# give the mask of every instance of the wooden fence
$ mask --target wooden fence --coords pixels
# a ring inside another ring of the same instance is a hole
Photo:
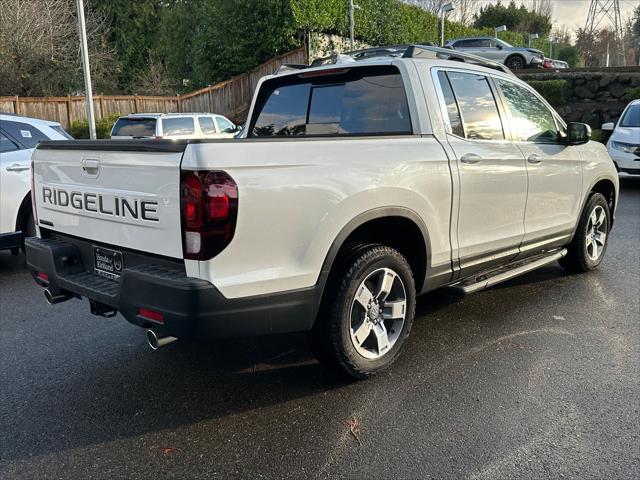
[[[287,63],[307,64],[307,56],[304,48],[300,48],[269,60],[250,72],[236,76],[228,80],[185,95],[167,96],[121,95],[95,95],[93,100],[96,119],[118,114],[160,112],[208,112],[221,114],[234,119],[243,114],[249,107],[256,85],[261,77],[271,74],[281,65]],[[43,97],[0,96],[0,112],[12,113],[59,122],[66,128],[75,120],[85,120],[87,117],[85,96]]]

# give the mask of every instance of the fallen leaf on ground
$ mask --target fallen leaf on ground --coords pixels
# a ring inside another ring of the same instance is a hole
[[[350,418],[348,422],[348,425],[350,429],[350,433],[352,434],[359,444],[361,446],[363,446],[363,442],[361,440],[359,436],[359,425],[357,420],[354,415],[354,417]]]

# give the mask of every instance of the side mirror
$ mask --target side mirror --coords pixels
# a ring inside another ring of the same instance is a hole
[[[502,50],[503,48],[503,46],[499,44],[497,44],[496,47],[498,50]]]
[[[580,145],[589,142],[591,135],[591,127],[587,124],[575,122],[570,122],[567,126],[567,145]]]
[[[613,122],[607,122],[609,123],[604,123],[601,128],[602,130],[607,131],[613,131],[615,127],[615,123]]]

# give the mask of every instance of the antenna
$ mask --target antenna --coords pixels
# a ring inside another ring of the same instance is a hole
[[[623,35],[623,30],[620,9],[619,0],[591,0],[589,11],[585,25],[585,31],[594,36],[598,31],[607,27],[612,27],[613,31],[615,35],[616,43],[619,48],[619,54],[622,55],[622,64],[624,67],[625,61],[625,53]]]

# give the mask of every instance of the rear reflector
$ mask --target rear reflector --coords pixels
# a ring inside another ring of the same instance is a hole
[[[39,272],[37,275],[38,278],[44,281],[48,282],[49,280],[49,279],[48,275],[44,272]]]
[[[160,323],[164,323],[163,316],[163,314],[149,309],[144,308],[140,307],[139,310],[138,315],[147,319]]]

